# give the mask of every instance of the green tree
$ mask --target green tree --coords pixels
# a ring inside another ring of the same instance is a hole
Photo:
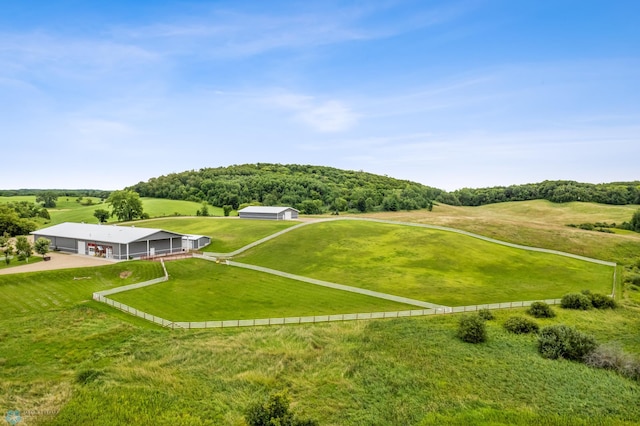
[[[143,217],[143,209],[142,202],[138,193],[130,190],[120,190],[112,192],[106,201],[112,207],[112,215],[117,217],[121,221],[130,221]]]
[[[229,216],[231,211],[233,210],[233,206],[229,205],[224,205],[223,208],[224,216]]]
[[[44,207],[47,208],[52,208],[56,207],[56,202],[58,198],[57,194],[51,191],[46,191],[41,193],[36,196],[36,202],[42,202]]]
[[[0,238],[0,252],[2,252],[4,256],[5,262],[7,265],[9,264],[11,259],[10,258],[13,253],[13,247],[11,243],[10,237],[8,233],[4,233]]]
[[[33,253],[33,247],[25,236],[18,236],[16,239],[15,247],[17,255],[21,258],[26,259],[27,263],[29,258]]]
[[[99,223],[106,223],[110,216],[110,212],[108,210],[102,209],[96,209],[94,212],[94,217],[98,218]]]
[[[640,232],[640,209],[634,213],[630,223],[631,227],[631,231],[632,230],[636,232]]]
[[[198,210],[197,209],[196,215],[199,216],[209,216],[209,212],[207,202],[203,202],[202,204],[202,208]]]
[[[49,239],[43,238],[41,237],[36,240],[34,244],[34,248],[35,252],[39,254],[44,258],[44,257],[49,251],[49,249],[51,242]]]

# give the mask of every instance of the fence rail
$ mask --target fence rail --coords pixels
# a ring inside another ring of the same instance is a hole
[[[468,312],[475,312],[482,309],[504,309],[526,307],[536,301],[524,301],[477,305],[463,306],[447,308],[423,309],[387,312],[355,313],[296,317],[287,317],[233,320],[223,320],[192,322],[171,321],[145,312],[108,298],[101,294],[93,293],[94,300],[107,304],[124,312],[152,322],[167,328],[176,329],[234,328],[243,327],[319,323],[329,322],[344,321],[398,318],[461,313]],[[561,299],[541,300],[551,305],[560,303]]]

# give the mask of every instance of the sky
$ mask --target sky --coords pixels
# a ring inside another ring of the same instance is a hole
[[[496,0],[261,1],[61,0],[0,2],[0,188],[120,189],[164,174],[249,163],[310,164],[369,172],[417,182],[445,190],[529,183],[560,179],[592,183],[640,180],[640,2],[635,0],[593,1],[550,0],[530,1]]]

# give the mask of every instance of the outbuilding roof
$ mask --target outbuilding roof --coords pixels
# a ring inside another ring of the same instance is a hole
[[[292,210],[298,212],[300,211],[291,207],[273,206],[248,206],[238,211],[238,213],[265,213],[272,214],[279,213],[283,212],[287,210]]]
[[[178,236],[182,236],[182,234],[172,232],[159,229],[130,226],[104,225],[67,222],[31,232],[30,234],[84,240],[88,240],[126,244],[145,239],[157,233],[161,232]]]

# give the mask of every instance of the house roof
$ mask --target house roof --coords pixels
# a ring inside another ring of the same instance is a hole
[[[130,226],[102,225],[66,222],[56,225],[31,232],[31,234],[38,235],[96,241],[126,244],[147,238],[160,232],[177,236],[182,236],[182,234],[172,232],[159,229]]]
[[[248,206],[238,211],[238,213],[266,213],[271,214],[280,213],[287,210],[292,210],[297,212],[299,211],[291,207],[273,206]]]

